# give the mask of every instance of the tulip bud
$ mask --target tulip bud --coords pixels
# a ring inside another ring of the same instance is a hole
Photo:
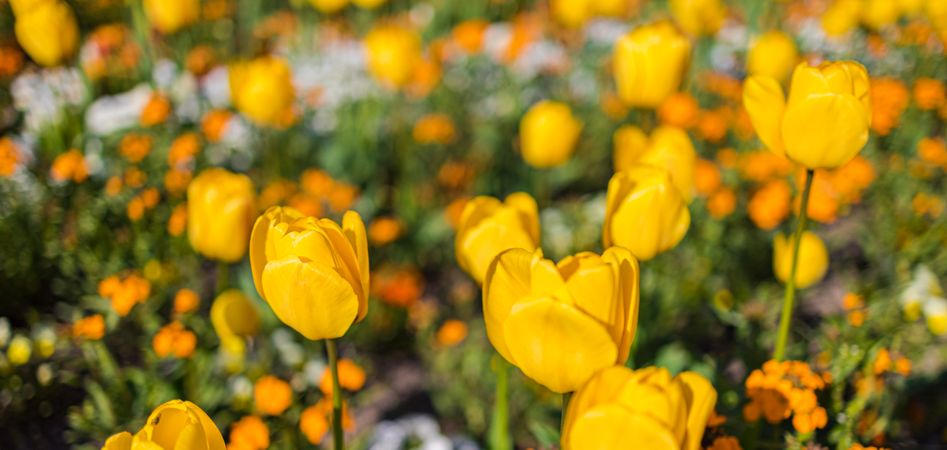
[[[222,450],[226,448],[222,435],[213,420],[197,405],[189,401],[173,400],[161,405],[152,412],[142,429],[133,436],[128,432],[117,433],[106,440],[103,450],[159,449]]]
[[[695,168],[697,161],[696,153],[690,139],[685,131],[679,128],[671,126],[660,126],[654,130],[649,138],[639,128],[629,125],[625,125],[616,130],[614,137],[614,164],[616,173],[628,169],[637,164],[649,165],[666,169],[671,175],[672,180],[684,199],[689,202],[692,197],[695,187]]]
[[[563,103],[551,101],[541,101],[531,107],[523,117],[520,124],[520,139],[523,158],[530,165],[537,168],[545,168],[558,166],[567,162],[574,151],[576,143],[581,132],[583,124],[573,116],[569,106]]]
[[[210,310],[211,321],[224,349],[229,353],[235,355],[244,355],[246,346],[244,338],[256,335],[259,329],[259,315],[256,308],[247,296],[237,289],[230,289],[220,294],[214,301]]]
[[[635,165],[630,168],[614,175],[608,184],[606,204],[606,217],[603,232],[604,247],[615,245],[629,249],[640,260],[648,260],[660,253],[677,245],[687,232],[690,222],[690,215],[683,197],[673,183],[669,172],[665,169],[646,165]]]
[[[375,26],[364,38],[364,44],[367,54],[368,68],[372,76],[382,84],[395,89],[402,87],[410,82],[417,66],[422,60],[420,37],[415,30],[392,24]]]
[[[795,280],[795,288],[802,289],[808,287],[820,281],[824,276],[828,267],[828,252],[824,243],[815,233],[807,231],[802,234],[799,245],[798,258]],[[780,233],[775,236],[773,261],[775,276],[783,283],[787,282],[790,276],[793,254],[793,239]]]
[[[628,106],[656,108],[669,96],[678,90],[690,57],[691,46],[687,38],[679,33],[670,22],[662,21],[639,27],[622,37],[616,44],[613,57],[614,75],[619,96]]]
[[[241,62],[232,65],[229,72],[229,76],[231,96],[234,106],[241,112],[259,125],[278,126],[284,125],[291,120],[295,91],[292,81],[291,69],[283,59],[271,56],[263,56],[249,61]]]
[[[163,34],[172,34],[184,27],[196,22],[200,18],[201,8],[199,0],[144,0],[144,7],[145,13],[151,25]]]
[[[538,207],[534,199],[527,193],[515,193],[510,195],[502,202],[495,198],[486,196],[478,196],[468,201],[465,205],[458,224],[455,242],[455,255],[461,268],[478,282],[482,281],[491,262],[503,251],[512,248],[521,248],[531,251],[539,247],[540,233]]]
[[[16,13],[15,32],[19,44],[32,59],[43,66],[55,66],[62,63],[73,55],[76,49],[79,35],[78,27],[73,12],[65,2],[54,0],[40,2],[14,2],[14,9]]]
[[[744,104],[759,138],[771,151],[801,164],[810,169],[839,167],[857,155],[868,140],[871,115],[868,74],[863,66],[855,61],[824,63],[813,68],[804,62],[798,65],[793,74],[788,100],[784,95],[782,87],[776,79],[766,76],[752,76],[745,81],[743,94]]]
[[[796,46],[791,37],[781,31],[770,31],[760,36],[749,51],[747,57],[747,72],[751,75],[758,75],[771,77],[781,83],[787,79],[798,59],[798,52]]]
[[[488,337],[495,348],[508,361],[521,369],[526,376],[560,394],[577,389],[597,371],[618,364],[624,364],[636,331],[639,297],[639,264],[628,250],[616,246],[605,251],[601,256],[586,252],[565,258],[557,264],[543,258],[541,250],[533,252],[516,248],[501,253],[491,265],[484,280],[483,309]]]
[[[697,450],[701,449],[701,440],[708,420],[714,409],[717,396],[716,390],[706,378],[694,372],[683,372],[672,378],[665,368],[648,367],[634,371],[622,366],[614,366],[598,372],[574,394],[569,404],[564,421],[561,445],[564,450],[603,450],[619,448],[650,448]]]
[[[341,226],[330,220],[305,216],[295,208],[270,207],[255,223],[251,237],[250,262],[256,288],[280,320],[307,338],[313,340],[338,338],[345,334],[351,325],[365,317],[368,305],[369,268],[366,231],[360,215],[353,211],[345,212]]]
[[[708,35],[715,35],[722,25],[727,13],[726,6],[719,0],[670,0],[670,8],[673,16],[682,29],[694,36]]]
[[[254,188],[249,178],[244,175],[233,173],[221,168],[211,168],[202,172],[192,180],[188,187],[187,194],[188,203],[187,214],[188,239],[194,249],[208,258],[232,263],[242,259],[246,251],[254,210]]]

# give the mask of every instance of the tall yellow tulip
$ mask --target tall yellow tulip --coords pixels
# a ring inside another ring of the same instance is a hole
[[[682,29],[695,36],[708,35],[713,35],[717,33],[726,18],[727,12],[726,5],[720,0],[670,0],[670,8],[673,16]]]
[[[801,235],[795,281],[795,286],[800,289],[808,287],[820,281],[824,276],[828,267],[828,251],[823,241],[814,232],[806,231]],[[785,282],[790,278],[792,259],[793,244],[792,239],[787,237],[780,233],[776,235],[774,242],[773,264],[775,274],[780,281]]]
[[[686,68],[689,62],[691,48],[690,41],[684,36],[668,21],[661,21],[639,27],[624,36],[616,43],[613,58],[613,69],[619,97],[629,106],[655,108],[661,104],[667,97],[678,90]]]
[[[717,396],[716,390],[706,378],[694,372],[683,372],[672,378],[665,368],[649,367],[633,371],[623,366],[614,366],[599,372],[577,391],[569,403],[564,422],[561,443],[563,450],[608,450],[631,449],[672,450],[699,450],[706,423],[714,409]]]
[[[173,400],[158,406],[148,418],[144,427],[133,436],[128,432],[121,432],[109,437],[102,450],[120,450],[143,449],[168,450],[180,449],[197,450],[225,450],[226,446],[219,430],[211,418],[197,405],[189,401]]]
[[[540,228],[537,203],[528,193],[513,193],[506,197],[504,202],[490,196],[479,196],[467,201],[459,219],[455,241],[455,255],[461,268],[478,282],[482,282],[492,261],[503,251],[512,248],[522,248],[532,251],[539,247],[540,239]]]
[[[159,31],[164,34],[172,34],[184,27],[194,23],[200,18],[201,9],[200,0],[144,0],[144,10],[149,22]]]
[[[771,77],[781,83],[786,80],[797,63],[799,57],[797,48],[791,37],[783,32],[774,30],[763,34],[757,39],[749,51],[747,57],[747,72],[751,75],[758,75]]]
[[[798,65],[793,73],[788,101],[778,80],[767,76],[751,76],[744,84],[743,101],[757,134],[770,151],[799,163],[810,169],[839,167],[857,155],[868,140],[871,117],[868,74],[860,63],[849,61],[824,63],[813,67],[804,62]]]
[[[259,125],[274,126],[281,126],[287,123],[292,114],[292,108],[295,95],[295,89],[292,83],[292,75],[290,67],[283,59],[272,56],[262,56],[249,61],[238,62],[230,67],[229,76],[231,96],[234,106],[242,113]]]
[[[555,167],[566,163],[572,155],[583,126],[582,122],[574,117],[568,105],[560,102],[544,100],[532,106],[523,117],[520,124],[520,139],[522,154],[525,161],[532,166],[539,168]]]
[[[615,171],[619,172],[630,168],[636,164],[644,164],[664,168],[670,173],[672,180],[686,201],[691,201],[695,188],[695,168],[697,160],[696,152],[687,133],[681,128],[670,126],[660,126],[648,137],[640,128],[630,125],[625,125],[616,130],[614,137],[614,151],[613,155]]]
[[[376,25],[364,38],[364,44],[366,51],[368,67],[370,74],[383,85],[397,89],[410,82],[415,69],[422,60],[421,45],[421,38],[415,30],[395,24]]]
[[[79,33],[75,17],[69,6],[64,2],[56,0],[49,0],[41,2],[13,2],[13,6],[16,13],[15,34],[20,45],[31,58],[39,64],[49,67],[59,65],[72,56],[76,51]]]
[[[543,258],[541,250],[510,249],[500,254],[491,265],[484,282],[483,307],[487,334],[494,347],[505,359],[522,370],[525,375],[557,393],[575,391],[598,370],[625,362],[636,331],[639,297],[639,264],[628,250],[613,246],[600,256],[588,252],[565,258],[557,264]]]
[[[604,247],[615,245],[629,249],[640,260],[649,260],[658,254],[675,246],[681,241],[689,228],[690,215],[683,197],[672,181],[670,173],[666,169],[645,165],[635,165],[630,168],[614,175],[608,185],[606,203],[606,215],[603,233]]]
[[[250,262],[256,288],[280,320],[307,338],[313,340],[338,338],[345,334],[351,325],[365,317],[368,306],[369,267],[366,232],[363,221],[357,212],[349,211],[344,214],[341,226],[330,220],[304,216],[301,212],[293,208],[276,206],[270,208],[256,220],[251,237]]]
[[[255,211],[254,189],[251,180],[244,175],[233,173],[221,168],[212,168],[203,171],[191,181],[187,189],[188,209],[188,217],[187,222],[189,242],[196,251],[211,259],[232,263],[241,260],[246,252],[250,229]]]
[[[237,289],[230,289],[220,294],[213,302],[210,313],[212,324],[221,342],[222,347],[229,353],[235,355],[244,355],[246,346],[244,338],[256,335],[259,329],[259,315],[256,308],[248,297]]]

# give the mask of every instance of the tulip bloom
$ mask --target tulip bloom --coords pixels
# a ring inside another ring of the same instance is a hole
[[[531,251],[538,248],[540,240],[540,229],[537,203],[528,193],[513,193],[502,202],[495,198],[487,196],[478,196],[468,201],[465,205],[458,224],[455,242],[455,255],[461,268],[478,282],[482,282],[492,261],[503,251],[512,248],[521,248]]]
[[[563,450],[609,450],[622,448],[699,450],[706,423],[714,409],[717,396],[716,390],[706,378],[694,372],[683,372],[672,378],[665,368],[649,367],[633,371],[623,366],[614,366],[599,372],[577,391],[569,403],[564,422],[561,443]]]
[[[807,231],[802,234],[799,245],[799,250],[795,281],[795,286],[800,289],[808,287],[820,281],[824,276],[828,267],[828,252],[824,243],[815,233]],[[778,279],[785,283],[789,279],[791,270],[793,243],[791,237],[787,237],[780,233],[776,235],[774,243],[774,255],[773,259],[774,271]]]
[[[603,233],[603,239],[605,248],[615,245],[629,249],[640,260],[649,260],[658,254],[675,246],[681,241],[689,228],[690,215],[683,197],[672,181],[670,173],[666,169],[645,165],[636,165],[614,175],[608,185],[606,203],[606,215]]]
[[[188,203],[187,214],[188,239],[194,249],[208,258],[230,263],[239,261],[245,254],[254,212],[254,190],[251,180],[244,175],[233,173],[221,168],[211,168],[202,172],[189,183],[187,194]]]
[[[289,65],[281,58],[270,56],[263,56],[252,60],[238,63],[231,66],[229,72],[230,91],[234,106],[243,114],[259,125],[270,126],[282,126],[289,122],[292,116],[292,108],[295,95],[295,89],[292,83],[292,74]]]
[[[614,137],[614,168],[617,173],[630,168],[636,164],[645,164],[666,169],[671,175],[672,180],[685,200],[689,201],[692,197],[695,189],[695,173],[697,161],[696,152],[686,132],[682,129],[671,126],[660,126],[648,137],[640,128],[630,125],[625,125],[616,130]]]
[[[811,169],[839,167],[857,155],[868,140],[871,117],[868,74],[863,66],[856,62],[844,61],[822,64],[813,68],[804,62],[798,65],[793,74],[788,100],[784,95],[782,87],[776,79],[766,76],[752,76],[745,81],[743,94],[744,104],[760,140],[774,153],[784,156]]]
[[[747,55],[747,72],[752,75],[768,76],[782,83],[789,76],[799,57],[795,43],[790,36],[780,31],[770,31],[760,36],[753,45]]]
[[[247,296],[237,289],[230,289],[220,294],[213,302],[210,313],[211,321],[224,349],[229,353],[235,355],[244,355],[246,345],[244,341],[245,337],[256,335],[259,329],[259,315],[256,308]]]
[[[172,34],[184,27],[196,22],[200,18],[201,6],[199,0],[144,0],[144,9],[148,20],[154,28],[164,34]]]
[[[142,429],[133,436],[128,432],[121,432],[109,437],[102,450],[161,449],[218,450],[225,450],[226,446],[219,430],[211,418],[197,405],[189,401],[173,400],[161,405],[152,412]]]
[[[250,261],[256,288],[280,320],[307,338],[313,340],[338,338],[345,334],[351,325],[365,317],[368,305],[369,268],[366,231],[361,217],[354,211],[345,212],[341,226],[330,220],[305,216],[295,208],[270,207],[255,223],[251,237]]]
[[[677,23],[687,32],[695,36],[706,35],[714,35],[721,27],[726,17],[727,13],[726,6],[719,0],[670,0],[670,9]]]
[[[422,62],[421,41],[420,37],[415,30],[392,24],[375,26],[364,38],[364,45],[366,50],[368,67],[370,74],[384,85],[396,89],[402,87],[410,82],[417,66]]]
[[[522,154],[525,161],[532,166],[538,168],[545,168],[559,166],[567,162],[573,154],[575,146],[583,126],[582,122],[574,117],[569,106],[563,103],[551,101],[541,101],[531,107],[523,117],[520,124],[520,139]]]
[[[613,246],[601,255],[586,252],[565,258],[557,264],[543,258],[541,250],[510,249],[500,254],[491,265],[484,280],[483,309],[488,337],[495,348],[505,359],[522,370],[525,375],[557,393],[575,391],[598,370],[625,362],[636,331],[639,299],[639,264],[628,250]]]
[[[670,22],[662,21],[639,27],[622,37],[616,44],[613,57],[614,73],[618,94],[622,101],[630,106],[652,108],[656,108],[669,96],[678,90],[690,57],[690,41],[677,30]]]
[[[13,8],[16,14],[15,33],[17,40],[26,53],[39,64],[47,67],[59,65],[74,54],[77,47],[79,32],[74,13],[66,3],[56,0],[48,1],[27,3],[21,2],[13,2]]]

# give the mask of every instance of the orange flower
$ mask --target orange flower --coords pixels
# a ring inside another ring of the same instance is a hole
[[[789,215],[791,194],[789,184],[784,180],[779,179],[770,181],[760,189],[754,193],[748,204],[748,212],[751,219],[757,227],[766,230],[771,230],[780,224]]]
[[[775,424],[792,416],[794,428],[800,433],[809,433],[827,425],[827,412],[818,405],[815,391],[825,389],[825,377],[813,371],[806,363],[799,361],[785,361],[779,362],[771,360],[765,363],[761,369],[754,370],[746,380],[746,393],[750,401],[743,409],[745,419],[752,422],[764,418],[770,423]]]
[[[170,235],[176,237],[181,236],[186,229],[187,223],[187,209],[186,204],[180,204],[174,208],[168,221],[167,230]]]
[[[742,450],[742,449],[737,438],[730,436],[719,436],[714,439],[711,445],[707,450]]]
[[[716,152],[715,157],[716,161],[724,168],[731,169],[735,167],[740,160],[739,156],[735,150],[731,148],[724,148]],[[765,151],[763,153],[772,154],[771,152]]]
[[[436,334],[436,341],[439,346],[444,347],[453,347],[457,345],[467,337],[468,331],[468,327],[463,321],[452,319],[444,322],[438,330]]]
[[[0,138],[0,176],[5,177],[9,177],[14,173],[20,161],[20,152],[13,140],[4,136],[3,138]]]
[[[134,305],[144,302],[150,294],[151,285],[148,281],[135,273],[131,273],[122,279],[114,275],[103,280],[99,283],[98,292],[100,296],[110,300],[113,308],[119,316],[125,317]]]
[[[8,78],[18,73],[23,64],[23,55],[16,45],[10,44],[5,44],[0,47],[0,78]]]
[[[711,194],[721,187],[721,174],[717,165],[710,161],[703,159],[698,159],[695,168],[695,187],[699,195],[706,196]]]
[[[190,164],[195,156],[200,150],[200,136],[195,132],[187,132],[178,136],[172,143],[168,152],[168,164],[172,167],[178,167]]]
[[[476,174],[470,164],[462,161],[448,161],[441,166],[437,175],[437,180],[440,185],[452,189],[463,189],[468,186]]]
[[[112,197],[116,196],[120,193],[123,186],[123,181],[121,177],[115,176],[111,176],[107,181],[105,187],[105,192],[107,196]]]
[[[412,268],[388,268],[378,269],[371,277],[371,293],[379,297],[385,302],[394,306],[403,307],[408,307],[419,298],[424,288],[424,283],[420,274]]]
[[[711,142],[719,142],[725,137],[728,129],[728,121],[729,115],[726,109],[719,108],[714,110],[704,111],[700,115],[697,127],[699,135]]]
[[[213,47],[206,45],[197,45],[190,50],[187,55],[185,64],[188,71],[197,76],[201,76],[209,72],[213,67],[216,60],[216,56]]]
[[[820,170],[815,172],[807,210],[807,214],[809,218],[817,222],[824,223],[832,223],[837,219],[837,215],[840,205],[837,192],[831,182],[831,178],[828,172]],[[794,202],[794,211],[798,212],[801,205],[801,196],[797,196]],[[801,181],[797,187],[799,192],[801,192],[804,175],[796,178]]]
[[[296,183],[292,181],[282,179],[278,179],[271,182],[263,189],[258,198],[257,205],[259,210],[265,210],[272,206],[279,205],[296,192]],[[309,171],[307,169],[303,176]]]
[[[299,426],[301,431],[306,437],[309,442],[314,445],[318,445],[328,431],[330,425],[325,413],[319,405],[314,405],[306,408],[301,414]]]
[[[358,391],[364,386],[366,379],[366,375],[363,369],[353,361],[349,359],[343,358],[338,361],[339,384],[341,388],[351,391]],[[327,367],[320,380],[320,388],[324,395],[328,397],[332,397],[332,383],[331,372]]]
[[[876,175],[874,167],[870,161],[862,156],[858,155],[846,164],[836,169],[831,172],[831,182],[839,196],[841,201],[848,203],[857,203],[860,199],[863,190],[867,189],[875,179]]]
[[[923,161],[932,165],[941,167],[947,171],[947,146],[945,146],[944,140],[940,138],[923,138],[918,142],[917,149],[918,157]]]
[[[857,328],[863,325],[866,317],[866,312],[864,309],[864,298],[858,295],[850,292],[843,297],[842,305],[844,310],[847,312],[847,319],[852,326]]]
[[[140,162],[143,159],[150,153],[152,145],[152,140],[150,136],[133,133],[129,133],[122,138],[119,146],[120,152],[129,162],[134,163]]]
[[[908,89],[899,79],[891,77],[870,79],[870,95],[872,112],[871,129],[882,136],[889,134],[892,129],[897,126],[902,113],[908,105],[909,97]]]
[[[455,26],[451,33],[451,38],[456,45],[468,54],[473,54],[477,53],[482,49],[484,36],[489,23],[484,20],[467,20]]]
[[[761,183],[765,182],[773,178],[784,177],[792,172],[793,166],[791,162],[785,158],[768,151],[754,151],[741,155],[738,160],[739,170],[741,174],[745,179]],[[718,153],[718,160],[721,158]]]
[[[368,233],[369,241],[375,246],[384,246],[394,241],[401,235],[403,228],[403,224],[399,219],[392,217],[378,217],[371,222],[368,228]]]
[[[356,187],[346,183],[336,182],[333,189],[329,192],[327,200],[331,209],[336,212],[341,212],[350,208],[355,202],[359,195],[358,189]]]
[[[259,416],[246,416],[232,424],[229,436],[229,441],[228,450],[266,450],[270,445],[269,429],[265,423]]]
[[[708,198],[707,202],[707,206],[710,216],[716,219],[720,219],[730,215],[735,210],[737,201],[735,192],[730,188],[725,187],[717,191]]]
[[[415,65],[410,84],[406,87],[406,91],[412,96],[416,98],[421,98],[427,96],[437,85],[441,81],[442,71],[440,64],[430,56],[419,59],[418,63]]]
[[[679,92],[670,95],[660,106],[658,110],[658,116],[662,123],[683,128],[689,128],[697,124],[699,107],[696,99],[689,94],[683,92]]]
[[[173,312],[176,314],[185,314],[196,310],[200,304],[200,298],[196,292],[187,288],[182,288],[176,294],[173,303]]]
[[[210,142],[219,142],[222,137],[233,114],[231,112],[224,110],[210,110],[204,117],[201,123],[201,130]]]
[[[456,131],[454,125],[449,116],[442,114],[428,114],[418,120],[413,129],[412,134],[414,140],[419,143],[424,144],[448,144],[454,141],[456,135]]]
[[[163,327],[157,332],[152,341],[152,346],[157,356],[163,358],[173,354],[176,358],[189,358],[193,353],[196,347],[196,335],[192,332],[186,329],[180,322],[175,321]]]
[[[92,340],[99,340],[104,336],[105,330],[105,322],[103,316],[100,314],[95,314],[90,316],[84,317],[78,320],[73,324],[72,333],[74,337]]]
[[[456,230],[465,206],[470,198],[465,196],[452,200],[445,209],[444,212],[446,219],[452,228]]]
[[[140,122],[143,127],[148,127],[160,124],[164,122],[170,114],[171,110],[171,105],[169,100],[164,96],[156,92],[152,94],[148,102],[143,109],[140,116]]]
[[[164,182],[165,187],[169,194],[178,196],[186,192],[187,187],[192,179],[192,172],[187,169],[179,170],[181,169],[172,169],[165,173]]]
[[[930,110],[937,109],[944,105],[945,101],[945,88],[943,83],[937,79],[929,78],[918,78],[915,82],[913,90],[914,99],[918,107],[923,110]]]
[[[274,376],[266,375],[257,380],[254,387],[254,397],[256,409],[262,413],[268,415],[280,415],[292,404],[292,391],[290,385],[286,382]]]
[[[53,180],[60,182],[70,180],[80,183],[88,177],[88,169],[83,155],[78,149],[70,149],[70,150],[57,156],[53,163],[50,171],[50,175]]]

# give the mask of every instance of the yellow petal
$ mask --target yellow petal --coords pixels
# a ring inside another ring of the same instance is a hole
[[[358,264],[358,271],[362,285],[362,291],[368,294],[369,290],[370,273],[369,266],[369,256],[367,246],[367,239],[365,225],[360,215],[354,211],[348,211],[343,215],[342,226],[343,232],[355,251]],[[368,304],[366,299],[364,304],[360,303],[358,315],[358,320],[362,320],[367,313]]]
[[[647,148],[648,142],[648,136],[638,127],[631,125],[623,125],[614,132],[613,137],[613,163],[615,172],[619,172],[631,167],[631,165],[638,161]]]
[[[616,274],[612,266],[603,261],[601,257],[592,253],[586,252],[562,260],[558,265],[566,284],[569,293],[575,301],[575,306],[585,313],[599,321],[601,325],[608,329],[616,346],[621,342],[623,325],[625,312],[623,306],[617,301],[618,287]]]
[[[467,271],[477,282],[481,282],[490,264],[497,255],[503,251],[512,248],[535,249],[536,245],[528,231],[524,229],[516,211],[511,209],[502,209],[493,216],[484,220],[462,235],[458,243],[458,254],[466,264]]]
[[[284,259],[268,262],[263,273],[264,297],[280,320],[309,339],[313,340],[338,338],[345,334],[356,318],[359,306],[357,297],[350,283],[346,280],[334,269],[313,261],[303,261],[294,255]]]
[[[789,158],[810,168],[835,168],[848,162],[861,151],[869,138],[870,113],[858,99],[851,95],[826,94],[818,96],[812,96],[801,102],[790,104],[786,111],[782,125],[786,153]]]
[[[603,253],[602,258],[613,265],[616,271],[619,289],[617,300],[623,311],[623,320],[620,324],[621,332],[621,338],[618,342],[619,355],[617,360],[618,364],[624,364],[628,358],[630,349],[635,337],[637,324],[640,299],[640,268],[637,260],[629,250],[619,247],[611,247]]]
[[[515,305],[502,327],[508,348],[513,358],[512,362],[524,372],[527,376],[557,393],[569,392],[578,388],[597,371],[615,364],[617,349],[604,327],[593,319],[575,308],[548,298],[543,298],[528,303]]]
[[[356,295],[359,301],[359,314],[357,320],[361,320],[367,312],[368,298],[368,292],[362,277],[361,266],[351,242],[344,234],[343,230],[334,222],[328,219],[321,219],[319,222],[323,232],[329,240],[335,255],[338,259],[340,263],[338,267],[340,274],[351,284]]]
[[[273,253],[272,249],[268,252],[266,247],[274,245],[270,239],[276,237],[273,231],[277,224],[298,219],[303,215],[295,208],[274,206],[267,209],[255,222],[252,230],[249,248],[251,269],[254,279],[254,284],[261,297],[263,296],[262,289],[262,273],[267,261],[268,255]]]
[[[521,219],[525,228],[529,233],[535,243],[538,245],[540,238],[540,230],[538,210],[538,206],[532,196],[523,192],[518,192],[508,195],[503,204],[513,208],[520,213]]]
[[[676,377],[686,386],[685,393],[685,399],[688,411],[686,437],[682,450],[699,450],[701,441],[707,421],[714,409],[717,396],[716,390],[706,378],[694,372],[682,372]]]
[[[124,432],[117,433],[109,437],[105,442],[101,450],[131,450],[132,436],[128,431],[122,431]]]
[[[782,89],[777,80],[767,76],[752,76],[745,81],[743,92],[743,102],[755,130],[760,139],[769,150],[779,155],[785,155],[781,127],[783,115],[786,107],[786,100]]]
[[[570,433],[568,445],[568,450],[609,450],[632,449],[665,450],[676,450],[680,448],[673,434],[659,422],[644,414],[634,414],[616,405],[602,405],[587,412],[577,419]]]
[[[599,371],[583,385],[580,389],[576,391],[569,403],[562,431],[562,443],[567,445],[570,441],[570,433],[576,420],[586,412],[598,406],[614,402],[616,393],[628,382],[632,374],[631,370],[623,366],[615,365]]]
[[[606,211],[605,246],[617,245],[629,249],[639,260],[648,260],[660,253],[677,245],[684,238],[690,223],[690,214],[679,191],[673,185],[668,174],[665,170],[648,166],[637,166],[623,173],[633,180],[632,187],[619,202]],[[614,187],[610,182],[609,191]]]
[[[667,169],[670,174],[672,180],[685,200],[689,202],[694,194],[695,176],[695,169],[697,158],[696,152],[686,132],[681,128],[663,125],[659,127],[652,132],[648,149],[641,156],[637,162]]]
[[[483,308],[485,324],[488,336],[492,344],[503,357],[509,361],[513,360],[507,346],[503,330],[503,325],[510,313],[512,306],[530,294],[531,269],[535,260],[541,257],[541,252],[530,252],[526,250],[517,248],[502,252],[491,265],[486,274],[483,287]]]
[[[230,289],[220,294],[213,302],[210,313],[212,324],[223,346],[232,354],[243,354],[245,349],[244,337],[256,335],[259,328],[259,315],[254,305],[240,290]]]

